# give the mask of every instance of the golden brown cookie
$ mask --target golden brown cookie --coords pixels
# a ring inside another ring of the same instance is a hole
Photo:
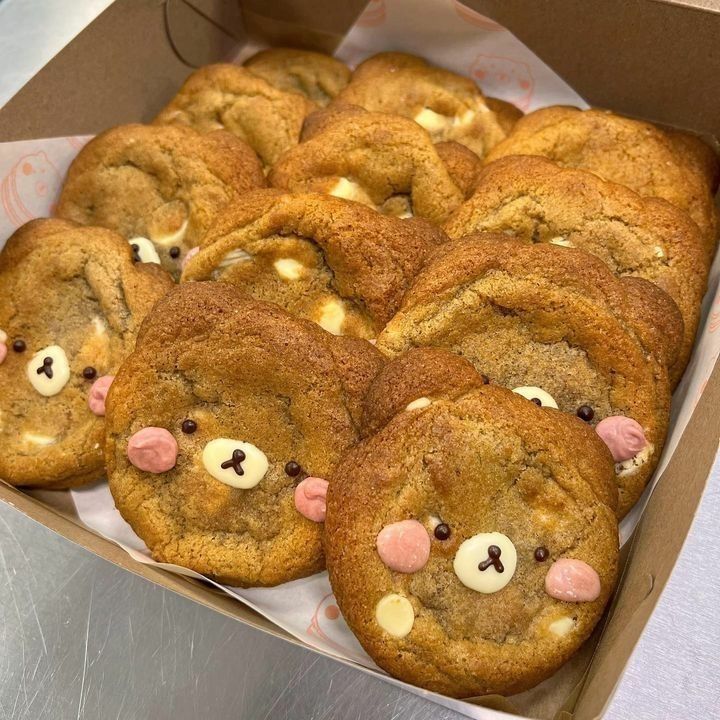
[[[82,149],[70,167],[57,208],[57,216],[86,225],[97,225],[118,231],[137,247],[136,254],[143,262],[158,262],[175,275],[179,275],[181,263],[189,249],[196,246],[221,209],[246,191],[264,186],[265,182],[259,161],[248,145],[228,133],[220,131],[202,135],[187,127],[135,125],[118,126],[97,136]]]
[[[688,213],[698,225],[703,234],[708,261],[713,257],[718,236],[718,214],[713,199],[711,178],[717,171],[717,157],[713,173],[708,154],[698,149],[698,139],[671,137],[651,124],[619,116],[604,110],[579,110],[575,108],[558,106],[541,109],[527,115],[517,122],[511,135],[488,155],[487,162],[509,155],[543,155],[564,166],[589,170],[610,181],[624,185],[643,196],[660,197]]]
[[[633,278],[631,294],[625,292],[625,281],[615,278],[601,261],[582,251],[548,244],[529,245],[492,235],[469,237],[443,246],[420,273],[398,313],[378,337],[377,348],[392,358],[418,345],[445,348],[464,357],[493,382],[519,392],[529,400],[575,415],[597,430],[614,454],[619,495],[618,516],[622,517],[638,499],[658,462],[666,435],[669,412],[670,392],[665,361],[671,359],[681,336],[681,318],[671,299],[647,281],[644,294],[656,293],[655,306],[662,314],[657,323],[667,324],[669,316],[675,315],[674,339],[650,330],[657,322],[647,315],[653,304],[634,302],[640,280]]]
[[[446,392],[428,405],[401,410],[382,430],[348,451],[332,475],[328,495],[325,546],[331,584],[339,606],[352,631],[375,662],[394,676],[433,691],[458,697],[521,692],[551,675],[581,646],[601,617],[616,582],[618,555],[617,526],[613,511],[592,489],[612,482],[612,463],[607,449],[584,423],[556,411],[545,410],[502,388],[488,385]],[[381,397],[394,390],[402,376],[391,374],[392,383],[378,375],[374,396]],[[404,359],[406,376],[414,376],[412,352]]]
[[[155,119],[154,123],[189,126],[203,133],[224,129],[248,143],[266,166],[272,165],[283,152],[297,144],[304,117],[318,107],[301,93],[282,90],[248,69],[230,64],[216,64],[202,67],[190,75],[177,94]]]
[[[337,96],[340,102],[355,104],[373,112],[395,113],[414,120],[428,131],[434,142],[453,140],[465,145],[481,157],[504,138],[506,134],[494,113],[489,107],[481,91],[472,80],[435,66],[416,56],[397,52],[386,52],[372,56],[357,67],[348,86]]]
[[[479,177],[483,169],[483,164],[480,158],[466,146],[454,141],[436,143],[435,148],[447,169],[453,181],[462,191],[465,198],[469,198],[473,193]]]
[[[145,321],[135,350],[121,368],[108,396],[106,459],[109,483],[117,508],[159,561],[176,563],[233,586],[271,586],[320,571],[324,565],[321,539],[327,480],[342,451],[358,440],[363,396],[382,359],[368,342],[331,336],[312,323],[294,318],[275,306],[250,299],[235,288],[223,283],[184,283],[173,289]]]
[[[246,194],[238,203],[228,207],[204,238],[200,252],[190,259],[183,272],[182,281],[217,280],[235,285],[256,299],[275,303],[294,315],[314,321],[333,334],[373,339],[399,307],[402,297],[431,251],[447,238],[439,228],[419,219],[403,220],[382,215],[356,202],[321,194],[290,194],[268,189]]]
[[[32,220],[14,233],[0,253],[0,464],[0,478],[11,484],[58,489],[71,487],[98,480],[103,476],[104,398],[120,363],[132,348],[141,322],[155,302],[173,285],[169,276],[157,266],[134,263],[129,245],[121,236],[111,231],[55,219]]]
[[[659,199],[641,197],[627,188],[607,182],[588,172],[560,167],[548,160],[539,157],[521,156],[503,158],[487,166],[480,176],[473,197],[457,210],[445,225],[446,232],[454,238],[480,231],[499,231],[526,242],[558,244],[583,249],[601,258],[616,275],[644,278],[655,283],[671,296],[682,313],[684,324],[684,342],[677,361],[671,372],[672,381],[678,381],[689,358],[699,318],[701,301],[705,291],[707,274],[702,238],[697,228],[682,211]]]
[[[272,48],[258,52],[243,63],[246,68],[280,90],[297,92],[321,106],[327,105],[347,84],[350,78],[350,70],[345,64],[329,55],[311,51],[288,48]]]
[[[294,192],[321,192],[357,201],[375,208],[382,213],[402,217],[418,216],[436,223],[442,223],[464,198],[463,190],[454,182],[426,131],[408,118],[381,113],[365,112],[357,108],[342,106],[340,110],[328,108],[321,113],[318,122],[313,122],[303,142],[286,152],[273,167],[268,176],[271,186]]]

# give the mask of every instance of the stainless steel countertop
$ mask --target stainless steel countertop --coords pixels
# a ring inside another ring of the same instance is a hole
[[[231,620],[107,563],[32,521],[7,505],[0,506],[0,719],[57,720],[111,718],[134,720],[216,718],[347,720],[354,718],[424,719],[447,720],[461,716],[361,672]],[[716,467],[674,572],[639,643],[605,717],[614,720],[644,720],[718,717],[720,690],[716,679],[720,656],[720,623],[716,622],[720,595],[720,535],[716,532],[720,510],[720,466]],[[0,103],[4,102],[110,1],[101,0],[0,0]]]

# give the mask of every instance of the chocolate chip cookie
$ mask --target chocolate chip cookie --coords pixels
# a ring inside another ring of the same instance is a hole
[[[377,347],[392,358],[418,345],[446,348],[464,357],[493,382],[515,391],[532,403],[561,410],[595,428],[614,455],[619,496],[618,514],[621,518],[639,498],[658,461],[667,431],[670,395],[666,364],[672,361],[682,334],[680,315],[671,299],[651,283],[635,278],[617,280],[601,261],[582,251],[547,244],[527,245],[495,235],[466,238],[443,246],[420,273],[398,313],[378,337]]]
[[[103,475],[104,399],[117,368],[132,348],[139,325],[154,303],[173,285],[169,276],[157,266],[134,263],[128,242],[114,232],[55,219],[29,221],[11,236],[0,254],[0,474],[0,478],[13,485],[64,489],[97,480]]]
[[[447,238],[439,228],[421,219],[406,220],[384,216],[361,204],[332,196],[312,193],[294,195],[274,190],[259,190],[245,195],[240,202],[227,207],[205,237],[199,253],[190,259],[183,272],[182,281],[216,280],[235,285],[256,299],[275,303],[294,315],[314,321],[332,334],[374,338],[399,307],[402,297],[431,251]]]
[[[616,583],[618,557],[617,526],[613,510],[593,490],[612,483],[612,462],[606,447],[585,424],[565,414],[544,409],[503,388],[489,384],[433,394],[426,404],[410,403],[376,433],[347,452],[329,480],[325,543],[330,582],[344,618],[372,659],[396,678],[457,698],[495,693],[507,695],[527,689],[551,675],[582,645],[599,620]],[[391,385],[380,374],[374,394],[378,398],[395,391],[396,382],[415,373],[390,374]],[[411,371],[413,352],[400,361]]]
[[[344,63],[324,53],[288,48],[271,48],[257,53],[244,62],[244,67],[254,74],[260,76],[279,90],[298,92],[320,106],[326,106],[346,86],[350,78],[350,70]]]
[[[115,230],[128,238],[139,261],[159,263],[174,275],[179,276],[181,264],[188,250],[196,246],[220,210],[248,190],[265,186],[265,181],[259,161],[246,143],[223,131],[202,135],[187,127],[136,125],[118,126],[99,135],[81,150],[69,169],[57,208],[57,216],[86,225],[96,225]]]
[[[713,177],[717,177],[718,159],[710,149],[702,150],[700,139],[677,133],[670,135],[648,123],[619,116],[604,110],[580,110],[570,107],[549,107],[530,113],[517,122],[510,136],[487,155],[488,162],[508,155],[543,155],[564,166],[589,170],[610,181],[625,185],[641,195],[659,197],[687,212],[698,225],[704,237],[707,258],[712,259],[718,237],[718,213],[713,200]]]
[[[339,101],[360,106],[370,111],[399,114],[412,119],[428,131],[434,142],[453,140],[465,145],[481,157],[505,138],[506,134],[494,112],[489,108],[481,91],[473,81],[449,71],[432,65],[418,57],[400,52],[386,52],[370,57],[356,68],[348,85],[338,96]]]
[[[304,134],[305,140],[284,154],[273,167],[267,178],[272,186],[293,192],[322,192],[369,205],[383,213],[404,218],[414,216],[425,218],[436,223],[442,223],[464,199],[464,192],[453,180],[427,132],[412,120],[396,115],[368,112],[356,107],[342,106],[340,110],[328,108],[320,113],[319,121],[313,121],[309,132]]]
[[[707,268],[701,234],[686,214],[662,200],[642,197],[622,186],[602,180],[594,174],[579,170],[563,168],[544,158],[525,156],[502,158],[486,166],[476,183],[474,195],[454,213],[444,226],[447,233],[454,238],[479,231],[499,231],[526,242],[555,244],[583,249],[601,258],[616,275],[644,278],[656,284],[671,296],[682,313],[684,324],[684,339],[678,359],[671,371],[672,380],[677,383],[688,361],[699,319],[701,301],[706,288]]]
[[[342,451],[358,440],[365,390],[381,364],[380,354],[366,341],[334,337],[309,322],[295,318],[275,306],[255,301],[225,283],[185,283],[176,287],[159,303],[144,324],[136,348],[120,370],[108,396],[106,458],[110,488],[119,511],[148,546],[156,560],[179,564],[233,586],[271,586],[318,572],[324,567],[321,538],[328,478]]]
[[[154,123],[189,126],[203,133],[224,129],[249,144],[266,166],[272,165],[283,152],[297,144],[304,118],[319,106],[301,94],[280,89],[249,69],[230,64],[216,64],[202,67],[190,75],[177,94],[155,119]]]

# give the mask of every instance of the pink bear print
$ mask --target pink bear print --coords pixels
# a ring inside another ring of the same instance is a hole
[[[524,62],[505,57],[479,54],[475,59],[470,68],[470,76],[480,85],[483,92],[492,96],[497,96],[512,103],[522,110],[526,112],[532,99],[534,87],[534,80],[529,66]]]
[[[48,158],[45,152],[40,151],[20,158],[0,184],[0,198],[5,213],[10,221],[17,227],[34,218],[47,215],[52,210],[48,206],[48,194],[61,185],[61,176],[57,169]]]
[[[328,646],[340,652],[346,652],[346,648],[332,639],[335,633],[336,621],[342,616],[336,602],[334,595],[331,593],[323,597],[316,609],[306,632],[310,636],[318,639]]]
[[[356,25],[360,27],[374,27],[384,24],[386,17],[386,4],[385,0],[370,0],[366,8],[356,21]]]
[[[487,31],[502,31],[503,27],[491,19],[486,17],[466,6],[457,0],[451,0],[455,11],[458,16],[467,23]]]

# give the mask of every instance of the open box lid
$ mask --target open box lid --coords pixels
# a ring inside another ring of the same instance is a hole
[[[288,0],[214,0],[118,0],[41,71],[0,112],[0,141],[91,133],[125,122],[151,119],[171,97],[193,67],[230,57],[249,39],[259,39],[269,44],[290,44],[333,51],[366,4],[363,0],[315,0],[311,3]],[[602,17],[591,13],[583,0],[466,0],[465,4],[506,26],[592,104],[614,108],[623,113],[720,136],[720,102],[716,87],[720,71],[720,8],[713,0],[678,2],[655,0],[604,0]],[[632,549],[625,581],[618,593],[613,615],[599,646],[574,714],[579,719],[599,716],[669,576],[686,535],[715,456],[720,429],[720,370],[716,367],[682,441],[649,504]],[[25,495],[0,487],[0,498],[10,499],[20,510],[102,556],[229,615],[237,615],[235,602],[154,570],[136,567],[123,552],[63,519]],[[675,490],[682,485],[682,498]]]

